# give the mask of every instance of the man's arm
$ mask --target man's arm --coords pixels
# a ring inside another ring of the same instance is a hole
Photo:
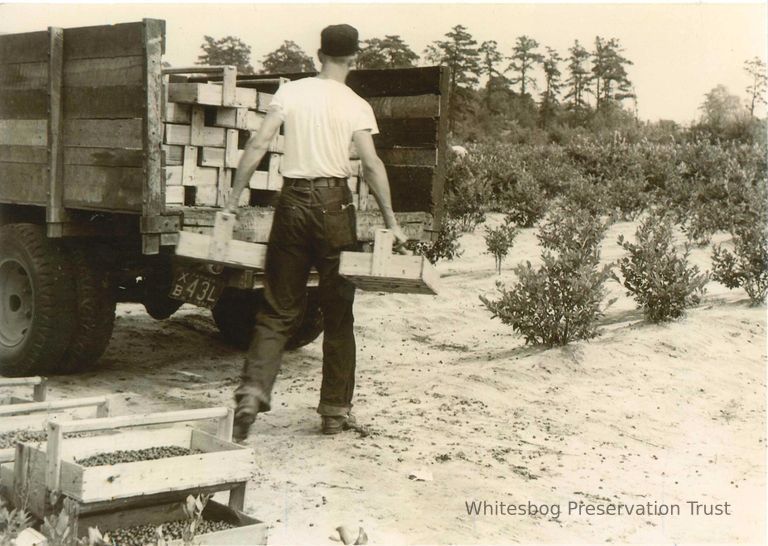
[[[269,113],[265,118],[258,132],[248,140],[238,165],[234,182],[227,204],[223,210],[228,213],[237,207],[240,195],[249,182],[254,172],[269,148],[270,143],[282,124],[282,120],[279,114]]]
[[[392,208],[390,188],[385,166],[377,154],[373,141],[372,135],[369,130],[360,130],[353,133],[353,140],[359,157],[362,163],[365,182],[369,187],[376,200],[383,217],[386,227],[392,231],[398,244],[406,243],[407,238],[401,231]]]

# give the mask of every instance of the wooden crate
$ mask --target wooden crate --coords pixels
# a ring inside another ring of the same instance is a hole
[[[0,389],[14,389],[18,387],[29,386],[33,386],[32,398],[23,398],[12,395],[3,395],[0,392],[0,406],[4,405],[31,402],[41,402],[45,400],[47,395],[46,378],[37,376],[32,377],[10,378],[0,378]]]
[[[235,528],[196,536],[196,543],[208,545],[259,545],[267,543],[267,525],[253,517],[233,508],[210,499],[203,512],[203,519],[228,522],[235,525]],[[98,527],[102,534],[118,529],[147,524],[158,526],[167,522],[186,519],[180,503],[175,502],[104,513],[82,516],[78,520],[78,536],[87,536],[88,527]],[[181,540],[170,541],[168,546],[181,546]]]
[[[0,433],[33,430],[45,431],[48,420],[55,419],[74,419],[91,417],[94,407],[97,417],[105,417],[109,415],[109,399],[103,396],[99,397],[47,401],[38,402],[23,400],[19,403],[0,405]],[[16,447],[0,448],[0,494],[9,498],[14,486],[14,462],[17,454]]]
[[[369,291],[400,293],[412,293],[436,295],[439,275],[434,267],[422,256],[392,255],[393,237],[392,232],[388,230],[378,230],[375,236],[373,253],[341,252],[340,274],[354,283],[357,288]]]
[[[20,442],[16,449],[16,464],[14,470],[14,491],[27,491],[29,511],[38,518],[47,511],[49,498],[62,495],[76,500],[80,514],[107,512],[128,507],[176,501],[192,494],[230,490],[230,507],[242,510],[246,485],[253,471],[254,451],[231,442],[233,411],[225,408],[206,409],[61,422],[48,422],[48,439],[42,446]],[[85,467],[74,461],[93,455],[127,449],[136,450],[160,446],[177,446],[198,450],[202,453],[155,460],[90,467]],[[91,431],[108,431],[130,427],[175,423],[203,419],[219,419],[217,437],[196,429],[178,427],[125,431],[111,435],[107,441],[101,436],[78,438],[64,438],[65,433]]]

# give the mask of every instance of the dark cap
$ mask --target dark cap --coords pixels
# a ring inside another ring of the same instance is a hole
[[[359,50],[358,37],[358,30],[351,26],[346,24],[339,24],[337,25],[331,25],[323,29],[321,33],[321,52],[332,57],[340,57],[352,55]]]

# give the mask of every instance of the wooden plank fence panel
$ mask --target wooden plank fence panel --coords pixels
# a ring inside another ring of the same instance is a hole
[[[405,212],[426,211],[432,210],[432,190],[434,169],[426,167],[390,166],[387,170],[389,179],[394,210]]]
[[[437,148],[438,121],[433,118],[396,118],[386,119],[378,120],[380,134],[374,136],[374,141],[377,148],[408,147]]]
[[[43,119],[37,119],[35,120],[0,120],[0,145],[39,146],[47,146],[47,120]]]
[[[142,54],[133,56],[117,57],[101,59],[67,59],[64,66],[64,86],[69,88],[74,87],[90,87],[136,85],[142,84],[143,58]]]
[[[96,58],[108,58],[143,54],[143,23],[132,23],[74,28],[64,29],[64,51],[66,60]]]
[[[28,146],[2,145],[0,148],[0,162],[27,163],[43,164],[48,162],[47,153],[47,148],[44,146]]]
[[[439,95],[433,94],[425,95],[394,97],[372,97],[367,99],[371,106],[377,119],[392,118],[419,118],[438,117],[440,113]]]
[[[64,202],[66,207],[81,208],[91,208],[130,212],[136,212],[141,210],[144,175],[142,168],[65,165],[64,170]]]
[[[434,166],[437,164],[437,150],[434,148],[403,148],[397,147],[395,148],[385,149],[385,148],[377,150],[379,156],[386,165]]]
[[[140,118],[143,114],[144,91],[141,85],[88,87],[75,87],[66,89],[64,94],[65,104],[65,114],[68,119],[82,118],[87,119],[111,119]]]
[[[74,147],[132,148],[137,149],[142,149],[142,119],[111,120],[83,120],[79,119],[65,120],[64,125],[64,145]]]
[[[0,88],[11,90],[38,89],[45,89],[47,85],[48,71],[48,66],[46,62],[32,62],[24,63],[0,64]]]
[[[11,34],[0,36],[0,64],[35,62],[40,62],[47,61],[48,53],[48,31],[38,31],[27,33]]]
[[[65,147],[64,152],[64,164],[71,165],[85,165],[119,167],[142,167],[143,153],[140,149],[108,148],[84,147]]]
[[[47,118],[48,110],[48,95],[47,90],[43,89],[27,90],[10,90],[0,89],[0,119],[43,119]]]
[[[48,177],[47,164],[0,163],[0,199],[5,202],[37,204],[41,205],[45,204],[47,197],[46,189]]]

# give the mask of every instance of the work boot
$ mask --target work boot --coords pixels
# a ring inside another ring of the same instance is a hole
[[[250,395],[245,395],[238,397],[237,406],[234,417],[233,430],[233,441],[237,443],[243,443],[247,438],[250,427],[255,421],[259,406],[259,402],[256,396]]]
[[[351,414],[346,415],[336,416],[322,416],[322,434],[333,435],[353,428],[357,425],[356,418]]]

